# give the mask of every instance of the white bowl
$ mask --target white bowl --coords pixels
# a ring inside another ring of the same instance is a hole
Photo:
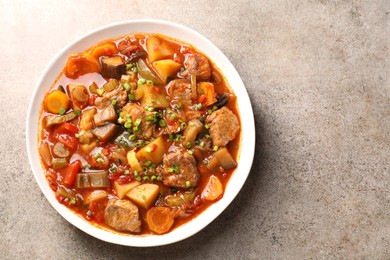
[[[140,247],[158,246],[173,243],[189,237],[200,231],[215,219],[229,205],[239,192],[247,178],[253,162],[255,143],[255,131],[253,113],[249,97],[240,76],[227,58],[216,46],[203,36],[195,31],[184,26],[170,22],[158,20],[144,19],[146,20],[133,20],[116,23],[95,30],[75,40],[59,52],[49,64],[41,76],[35,88],[28,110],[26,128],[26,134],[27,150],[30,164],[37,182],[50,204],[69,222],[81,230],[99,239],[109,242],[122,245]],[[38,153],[38,122],[40,109],[44,96],[64,67],[67,59],[72,53],[81,52],[100,41],[138,32],[163,34],[191,44],[209,57],[223,73],[237,97],[238,108],[241,119],[241,146],[238,155],[238,166],[232,175],[226,187],[223,198],[213,204],[194,219],[163,235],[133,235],[119,234],[96,227],[58,202],[45,177]]]

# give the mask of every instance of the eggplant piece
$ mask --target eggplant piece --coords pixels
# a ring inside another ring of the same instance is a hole
[[[114,142],[118,145],[122,147],[127,149],[131,149],[135,148],[136,142],[129,140],[130,136],[131,135],[127,132],[125,131],[117,137]]]
[[[132,63],[137,61],[142,58],[145,58],[147,56],[147,52],[143,51],[136,51],[138,52],[133,52],[127,60],[127,63]]]
[[[217,101],[215,105],[216,106],[219,108],[223,107],[228,101],[228,97],[226,93],[224,93],[220,96],[221,97],[217,96]]]
[[[126,73],[126,66],[124,61],[123,61],[121,56],[113,56],[111,57],[102,58],[101,61],[102,71],[101,73],[103,77],[108,78],[114,78],[118,79],[122,76],[121,75]]]
[[[55,169],[59,169],[64,167],[68,165],[68,162],[66,158],[54,158],[52,161],[52,168]]]
[[[235,161],[226,147],[219,149],[216,153],[215,151],[215,156],[218,160],[220,164],[220,165],[223,169],[228,170],[236,167],[236,165],[237,165]]]
[[[109,123],[109,124],[95,128],[92,132],[99,140],[104,142],[109,140],[109,139],[115,135],[117,129],[117,125],[113,123]]]
[[[110,181],[108,177],[108,175],[106,171],[103,171],[99,172],[91,172],[89,173],[90,183],[91,187],[96,188],[105,188],[110,186]]]
[[[70,151],[66,148],[64,144],[60,142],[57,142],[53,147],[52,151],[55,156],[61,158],[65,158],[69,157],[70,153]]]
[[[89,188],[91,187],[90,178],[88,173],[78,173],[76,176],[76,188]]]
[[[163,83],[161,79],[148,67],[146,63],[143,59],[139,59],[137,62],[137,66],[139,74],[140,76],[146,80],[150,80],[154,82],[155,85],[162,85]]]
[[[183,140],[182,144],[186,147],[187,143],[191,143],[191,146],[195,145],[194,144],[194,142],[197,136],[203,128],[203,124],[197,119],[189,122],[188,125],[183,134],[185,137]]]
[[[64,122],[69,121],[75,118],[77,115],[73,111],[69,113],[64,115],[50,115],[46,117],[46,127],[49,127],[53,125],[60,124]]]
[[[101,126],[107,124],[108,122],[112,122],[117,120],[117,115],[114,106],[110,104],[110,105],[105,108],[104,109],[99,111],[98,113],[94,115],[94,121],[96,126]]]

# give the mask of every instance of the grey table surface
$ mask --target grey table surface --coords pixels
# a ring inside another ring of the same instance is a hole
[[[101,259],[153,258],[212,259],[390,259],[390,56],[390,0],[354,0],[198,1],[8,1],[1,0],[0,5],[0,88],[0,153],[1,157],[0,170],[0,259]],[[252,102],[256,125],[256,152],[253,166],[245,186],[227,210],[206,228],[194,236],[176,244],[154,248],[130,248],[106,243],[89,236],[68,223],[49,204],[36,183],[28,162],[25,144],[25,123],[28,103],[38,78],[52,57],[68,43],[91,29],[114,22],[135,18],[157,18],[180,23],[196,30],[216,44],[232,62],[242,77]]]

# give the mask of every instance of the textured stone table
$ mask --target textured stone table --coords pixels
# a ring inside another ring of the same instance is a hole
[[[0,3],[0,88],[0,153],[1,157],[0,212],[0,250],[2,259],[95,259],[99,258],[124,259],[130,258],[233,259],[264,259],[345,258],[390,259],[390,58],[390,1],[386,0],[327,0],[229,1],[109,1],[1,1]],[[250,95],[255,115],[257,136],[255,161],[248,180],[243,189],[227,210],[210,225],[195,236],[173,245],[146,249],[124,247],[106,243],[89,236],[68,223],[51,207],[38,188],[28,163],[25,145],[25,120],[29,100],[38,78],[52,57],[70,41],[92,29],[112,22],[136,18],[158,18],[181,23],[198,31],[215,43],[228,57],[240,73]]]

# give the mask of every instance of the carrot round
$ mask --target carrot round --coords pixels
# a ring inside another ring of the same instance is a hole
[[[149,209],[146,215],[146,221],[150,229],[154,232],[158,234],[162,234],[168,232],[172,226],[174,222],[173,214],[172,214],[171,210],[167,207],[151,207],[153,208]]]
[[[100,72],[101,68],[100,65],[99,60],[90,54],[88,53],[80,53],[82,54],[77,54],[71,55],[68,59],[65,69],[65,74],[68,78],[75,79],[85,74],[95,72]]]
[[[114,42],[107,42],[98,45],[94,48],[92,49],[91,54],[96,58],[98,58],[102,56],[111,56],[118,53],[118,50]]]
[[[59,90],[54,90],[54,91],[48,94],[45,98],[44,103],[47,111],[51,113],[59,114],[63,109],[63,113],[64,112],[69,109],[71,103],[67,95],[61,91]]]
[[[221,197],[223,193],[223,188],[222,184],[219,179],[219,178],[213,175],[211,175],[206,186],[203,191],[201,195],[203,199],[211,201],[213,201]]]

